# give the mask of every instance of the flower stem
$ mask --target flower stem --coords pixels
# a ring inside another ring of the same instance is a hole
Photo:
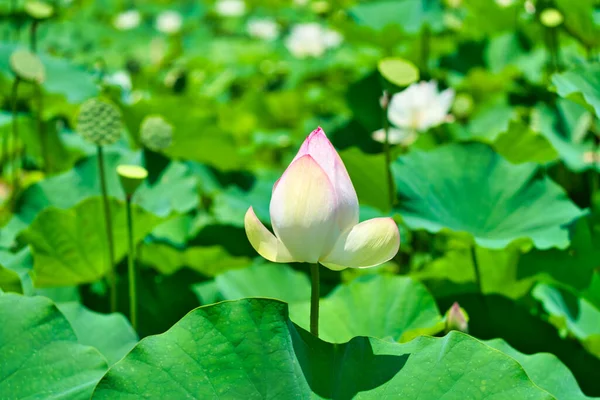
[[[387,113],[384,112],[383,122],[385,135],[384,145],[384,149],[386,169],[387,180],[388,192],[390,207],[393,207],[395,204],[395,198],[393,177],[391,169],[391,147],[389,141],[389,122],[387,118]]]
[[[32,53],[36,53],[37,49],[37,30],[39,23],[39,21],[35,20],[33,20],[30,27],[30,50]]]
[[[107,275],[110,288],[110,308],[111,312],[115,312],[117,309],[117,293],[116,276],[114,268],[114,247],[112,223],[110,207],[107,190],[107,186],[105,173],[103,148],[99,145],[97,148],[97,155],[99,174],[103,201],[108,248],[108,259],[109,265],[107,271]]]
[[[135,250],[133,238],[133,220],[131,206],[131,200],[132,196],[127,196],[126,203],[127,224],[128,234],[128,271],[129,289],[130,311],[130,319],[133,329],[137,331],[137,305],[136,282],[135,255]]]
[[[40,84],[36,85],[36,95],[38,99],[38,110],[36,115],[40,145],[40,150],[43,161],[43,170],[46,172],[50,172],[52,169],[50,163],[51,163],[49,154],[48,149],[47,140],[47,136],[45,130],[45,125],[43,119],[43,96]]]
[[[481,275],[478,263],[476,251],[476,246],[477,245],[473,244],[470,249],[471,253],[472,262],[475,274],[475,278],[478,289],[479,294],[483,295],[481,276]]]
[[[18,129],[17,111],[18,91],[20,80],[17,76],[13,82],[11,98],[12,102],[12,132],[11,149],[8,151],[8,139],[5,143],[5,148],[7,151],[7,156],[11,161],[11,178],[13,193],[16,193],[17,189],[18,181],[17,175],[18,171],[17,165],[18,161],[17,158],[18,150],[17,152]]]
[[[310,332],[318,338],[319,332],[319,309],[320,289],[319,264],[315,263],[311,265],[311,297],[310,320]]]

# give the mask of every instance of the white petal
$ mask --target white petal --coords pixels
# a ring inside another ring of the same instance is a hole
[[[333,146],[326,136],[323,130],[319,127],[310,134],[304,142],[294,160],[308,154],[315,160],[327,175],[331,183],[333,184],[337,199],[337,220],[340,231],[346,231],[358,223],[359,207],[357,195],[347,171],[341,159]]]
[[[253,247],[261,256],[270,261],[283,263],[286,262],[293,262],[293,259],[281,241],[272,234],[260,221],[255,214],[251,206],[246,213],[244,221],[246,233],[250,243]]]
[[[414,142],[417,138],[417,132],[406,129],[401,129],[389,127],[388,138],[390,144],[401,144],[405,146],[408,146]],[[372,133],[372,138],[376,141],[381,143],[385,142],[385,129],[380,129]]]
[[[387,261],[394,257],[398,251],[400,242],[400,238],[398,228],[395,222],[390,218],[375,218],[363,222],[357,225],[339,239],[331,253],[320,262],[325,266],[336,270],[344,267],[357,268],[365,268],[378,265]]]
[[[330,252],[339,235],[336,218],[337,202],[334,188],[326,174],[316,161],[309,155],[304,155],[291,163],[274,188],[270,206],[271,222],[276,235],[289,251],[295,261],[315,263],[324,255]]]

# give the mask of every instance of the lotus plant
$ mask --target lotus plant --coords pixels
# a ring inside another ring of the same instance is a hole
[[[270,206],[270,216],[274,234],[269,231],[258,219],[251,206],[245,216],[245,228],[250,243],[260,255],[270,261],[280,263],[303,262],[312,263],[311,332],[318,336],[318,284],[319,264],[333,270],[341,270],[347,268],[368,268],[388,261],[397,253],[400,242],[398,227],[391,218],[375,218],[359,223],[359,208],[357,195],[343,162],[320,127],[310,134],[291,163],[278,181],[274,184]]]

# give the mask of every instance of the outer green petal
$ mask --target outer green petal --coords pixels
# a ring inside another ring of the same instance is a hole
[[[259,254],[266,259],[273,262],[285,263],[294,261],[286,248],[260,221],[255,214],[252,207],[250,207],[247,212],[244,219],[246,233],[250,243]]]
[[[339,239],[331,253],[321,261],[323,265],[331,269],[338,270],[344,267],[357,268],[365,268],[375,266],[388,261],[395,256],[398,251],[400,243],[400,238],[398,228],[395,222],[390,218],[376,218],[363,222],[357,225]]]

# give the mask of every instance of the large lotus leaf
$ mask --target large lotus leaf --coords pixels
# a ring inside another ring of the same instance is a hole
[[[397,341],[406,341],[421,334],[433,334],[443,329],[442,319],[434,299],[424,286],[411,278],[396,276],[371,275],[360,277],[349,283],[338,287],[320,302],[320,337],[329,342],[340,343],[347,341],[356,336],[369,336],[379,338],[391,338]],[[303,303],[290,305],[291,319],[305,329],[309,328],[310,303]]]
[[[24,248],[19,252],[15,254],[7,252],[0,251],[0,289],[6,292],[14,292],[28,294],[32,291],[32,282],[29,273],[31,265],[30,260],[30,252],[28,248]]]
[[[501,294],[514,299],[522,297],[529,292],[534,282],[533,278],[522,279],[519,275],[518,266],[521,250],[517,244],[509,246],[505,249],[497,250],[482,248],[477,246],[473,249],[461,242],[452,244],[443,257],[437,258],[425,264],[418,270],[411,272],[411,276],[419,280],[425,281],[436,297],[465,293],[476,293],[480,291],[476,283],[472,257],[476,258],[480,275],[481,292],[488,294],[494,293]]]
[[[52,207],[48,208],[41,212],[28,228],[21,234],[21,238],[31,246],[34,261],[33,278],[35,286],[65,286],[93,282],[103,277],[108,267],[106,247],[107,243],[102,198],[92,197],[69,209],[64,210]],[[125,204],[112,199],[110,203],[112,216],[115,251],[115,261],[119,261],[127,253],[127,229]],[[133,206],[134,243],[139,242],[163,219],[137,206]]]
[[[444,146],[429,152],[413,152],[398,159],[393,166],[397,189],[400,196],[398,210],[410,228],[438,232],[443,229],[470,233],[481,247],[500,249],[518,239],[530,239],[536,247],[542,249],[554,247],[564,248],[569,245],[568,231],[565,226],[585,213],[571,202],[561,188],[546,177],[539,175],[535,164],[513,165],[493,151],[489,146],[479,143],[463,143]]]
[[[581,96],[585,102],[592,106],[595,111],[596,116],[600,116],[600,65],[596,64],[583,64],[562,73],[556,74],[552,76],[552,82],[555,86],[557,91],[560,96],[570,98],[574,100],[579,100]]]
[[[355,148],[350,148],[339,153],[347,169],[357,193],[360,203],[364,205],[369,205],[384,211],[390,211],[390,206],[387,184],[387,174],[385,162],[383,154],[375,155],[368,155]]]
[[[57,307],[67,319],[76,335],[79,343],[94,347],[103,354],[110,364],[115,363],[128,353],[135,345],[138,341],[138,337],[126,318],[120,313],[104,314],[98,313],[90,310],[78,302],[69,302],[67,303],[58,303]]]
[[[70,208],[88,197],[100,195],[101,191],[98,174],[97,157],[93,155],[83,160],[73,169],[65,173],[47,178],[29,187],[21,197],[17,211],[22,220],[31,222],[40,211],[49,206],[61,208]],[[173,162],[165,169],[156,182],[152,183],[144,182],[140,187],[133,198],[133,202],[153,213],[165,217],[174,212],[184,213],[196,207],[198,203],[196,181],[189,169],[181,163]],[[105,157],[105,169],[107,180],[107,190],[110,196],[121,199],[125,197],[116,172],[116,168],[119,164],[132,162],[136,155],[128,152],[106,152]]]
[[[586,47],[592,49],[600,44],[600,38],[599,40],[600,31],[594,17],[596,3],[592,0],[581,0],[576,2],[572,2],[568,0],[556,0],[555,4],[564,16],[564,21],[565,31],[579,40],[584,43]]]
[[[359,336],[346,343],[334,345],[316,338],[289,321],[285,303],[266,299],[244,299],[195,309],[164,334],[144,339],[122,360],[113,366],[97,386],[93,399],[159,397],[203,399],[208,398],[234,399],[317,398],[341,399],[360,398],[455,398],[488,399],[496,398],[549,399],[554,398],[530,380],[525,371],[514,359],[465,334],[453,332],[443,338],[422,337],[402,345]]]
[[[440,3],[421,0],[409,0],[391,1],[387,1],[367,2],[359,4],[351,8],[350,13],[356,19],[359,24],[364,25],[376,30],[380,30],[391,24],[400,26],[405,32],[413,34],[418,33],[424,25],[430,26],[436,32],[443,29]]]
[[[96,349],[77,343],[77,338],[68,321],[48,298],[40,297],[27,297],[15,294],[0,294],[0,360],[0,392],[2,398],[11,399],[89,399],[94,387],[107,369],[106,361]]]
[[[423,285],[409,278],[394,276],[371,275],[359,277],[348,284],[337,287],[326,297],[320,300],[320,335],[325,340],[338,343],[345,342],[356,336],[366,336],[407,340],[419,334],[439,332],[441,318],[434,299]],[[285,265],[275,264],[258,264],[248,268],[229,271],[216,277],[216,287],[220,298],[231,300],[255,296],[276,298],[290,303],[290,314],[293,321],[307,330],[309,326],[310,294],[310,284],[307,276]],[[203,295],[202,290],[196,290]]]
[[[42,88],[45,93],[45,116],[59,115],[57,114],[69,116],[76,112],[76,105],[89,98],[95,96],[100,92],[93,75],[68,60],[56,58],[47,54],[40,53],[39,56],[45,68],[46,74],[46,78],[42,84]],[[14,76],[11,71],[9,65],[10,54],[19,47],[17,45],[4,43],[0,45],[0,82],[5,81],[4,87],[8,90],[9,81],[12,81]]]
[[[541,302],[544,308],[550,316],[550,321],[560,329],[565,334],[569,334],[579,339],[586,349],[600,358],[600,310],[584,298],[580,297],[569,291],[561,289],[545,283],[540,283],[535,288],[532,295]]]
[[[595,269],[600,258],[600,237],[596,234],[591,222],[586,219],[579,219],[571,228],[571,246],[565,250],[552,249],[548,250],[533,250],[519,258],[518,273],[519,278],[534,276],[567,285],[579,290],[583,290],[589,286]]]
[[[503,296],[495,295],[482,295],[478,293],[455,295],[437,299],[441,309],[449,309],[455,301],[469,314],[469,331],[473,336],[483,340],[501,338],[517,350],[525,354],[544,353],[550,353],[555,355],[572,371],[584,393],[591,396],[600,396],[600,389],[597,372],[600,368],[600,359],[595,357],[583,348],[580,343],[574,340],[566,340],[560,337],[556,327],[542,319],[530,302],[516,302]]]
[[[585,399],[589,398],[582,393],[575,378],[569,369],[554,355],[547,353],[540,353],[531,355],[527,355],[519,352],[501,339],[494,339],[485,342],[488,346],[492,347],[513,358],[521,365],[529,377],[536,385],[554,395],[558,399]]]
[[[575,132],[583,130],[587,131],[592,121],[591,114],[583,106],[566,99],[558,99],[557,104],[559,113],[544,104],[537,105],[532,111],[532,129],[545,136],[555,149],[568,168],[577,172],[593,167],[593,163],[586,159],[586,154],[593,152],[594,144],[592,140],[585,140],[585,137],[577,137]],[[600,168],[596,162],[596,168]]]
[[[246,268],[226,272],[217,276],[215,281],[222,298],[229,300],[240,299],[246,297],[268,297],[278,299],[289,303],[302,302],[310,299],[310,283],[307,275],[295,270],[288,266],[283,264],[269,264],[254,264]]]
[[[206,247],[195,246],[189,247],[184,250],[179,250],[169,245],[158,243],[149,243],[141,247],[139,254],[140,261],[145,264],[152,266],[165,275],[169,275],[184,267],[187,267],[206,276],[212,277],[231,269],[235,269],[247,266],[251,262],[249,258],[233,256],[226,251],[222,246],[204,246]]]

